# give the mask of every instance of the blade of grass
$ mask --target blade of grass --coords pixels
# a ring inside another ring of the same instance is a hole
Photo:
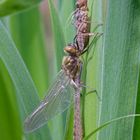
[[[9,21],[10,21],[10,30],[18,48],[30,72],[39,92],[40,97],[44,97],[46,94],[45,92],[49,85],[50,81],[48,75],[48,69],[49,65],[46,60],[45,47],[46,46],[45,41],[44,29],[43,27],[42,20],[38,7],[34,7],[36,8],[32,8],[32,9],[20,14],[12,16]],[[50,139],[50,135],[49,130],[43,135],[45,136],[46,134],[46,138]]]
[[[16,140],[21,140],[22,138],[22,134],[20,120],[19,115],[17,111],[18,109],[15,95],[13,93],[14,91],[13,86],[9,77],[8,73],[4,67],[4,66],[0,59],[0,115],[0,129],[1,139],[6,140],[11,140],[15,139]],[[19,131],[14,131],[17,130]]]
[[[137,2],[139,1],[135,1],[134,5],[134,9],[132,10],[134,10],[134,14],[135,18],[134,24],[133,26],[136,32],[136,34],[135,38],[138,44],[140,41],[139,42],[140,38],[139,40],[140,32],[140,3]],[[135,119],[133,133],[133,140],[139,140],[140,136],[139,129],[140,131],[140,118],[136,117]],[[140,113],[140,71],[139,69],[139,73],[138,88],[137,92],[136,107],[136,112],[137,114]],[[139,58],[139,66],[140,64],[140,56]]]
[[[66,122],[65,131],[65,135],[64,140],[72,140],[73,138],[73,130],[74,124],[73,125],[74,116],[74,108],[72,108],[74,107],[70,108],[67,114]]]
[[[139,129],[140,131],[140,118],[136,117],[135,119],[133,133],[133,140],[139,140],[140,136]],[[136,109],[136,112],[137,114],[140,113],[140,71],[139,74],[139,79],[138,84],[139,82],[137,94]]]
[[[121,121],[122,119],[126,119],[130,118],[134,117],[132,118],[136,117],[140,117],[140,114],[133,114],[129,115],[121,117],[114,119],[111,120],[103,124],[97,128],[87,136],[83,139],[85,140],[89,140],[87,139],[91,138],[92,134],[93,135],[105,127],[106,127],[111,124],[115,122],[117,123],[117,121]]]
[[[60,16],[61,22],[63,26],[62,27],[64,31],[64,33],[66,40],[66,44],[68,43],[72,43],[75,35],[76,35],[75,32],[75,28],[73,24],[72,26],[72,16],[69,22],[68,21],[68,17],[70,17],[70,16],[75,9],[75,1],[73,0],[69,1],[69,4],[68,2],[64,0],[65,1],[62,1],[61,11],[60,12]]]
[[[19,51],[23,58],[25,63],[26,63],[28,69],[32,76],[33,80],[35,83],[39,92],[39,95],[44,96],[44,92],[48,87],[49,83],[48,70],[49,65],[47,61],[46,52],[45,46],[46,47],[45,41],[45,37],[44,30],[42,22],[43,21],[40,15],[40,13],[38,9],[38,7],[34,8],[32,8],[32,9],[20,14],[12,16],[9,21],[10,23],[10,29],[13,38]]]
[[[58,13],[55,8],[52,2],[52,0],[47,1],[49,2],[49,6],[51,18],[51,22],[53,35],[54,39],[55,51],[56,55],[57,65],[58,70],[60,70],[62,61],[62,59],[64,55],[63,49],[65,45],[65,42],[63,30],[59,17]]]
[[[83,89],[83,95],[86,97],[81,97],[84,98],[85,98],[83,102],[83,115],[82,113],[83,120],[84,136],[88,134],[97,127],[96,121],[98,118],[97,114],[98,108],[97,110],[99,101],[96,95],[96,94],[93,93],[87,96],[86,95],[86,93],[90,91],[95,89],[98,93],[99,97],[100,95],[100,82],[99,80],[101,69],[100,65],[101,61],[100,62],[102,47],[101,41],[102,37],[97,38],[99,39],[95,39],[94,43],[92,43],[90,49],[88,53],[85,57],[85,63],[83,67],[83,75],[85,75],[85,77],[83,78],[87,86],[87,88],[85,89]],[[101,2],[100,0],[96,1],[89,0],[88,2],[89,8],[89,15],[91,15],[91,27],[90,31],[92,32],[97,26],[97,24],[101,24],[102,16],[102,7]],[[97,27],[99,28],[95,30],[95,33],[100,32],[98,33],[102,33],[102,30],[101,32],[102,27]],[[91,137],[91,140],[95,139],[96,137],[96,135],[95,135]],[[93,41],[93,37],[91,35],[90,40],[91,43]],[[92,58],[91,59],[88,63],[88,58]],[[88,88],[89,86],[90,88],[90,89]]]
[[[107,10],[106,27],[104,35],[105,35],[104,42],[104,54],[103,59],[104,57],[103,70],[103,76],[101,79],[103,82],[102,95],[102,99],[99,122],[101,124],[113,118],[123,116],[127,114],[135,114],[138,85],[139,69],[139,50],[140,52],[139,43],[140,45],[139,36],[139,32],[138,28],[139,26],[139,22],[137,19],[139,16],[135,9],[137,3],[136,1],[126,0],[122,1],[120,0],[116,1],[112,0],[108,0]],[[99,133],[98,139],[103,140],[113,140],[111,139],[119,140],[123,138],[125,140],[132,140],[133,134],[134,119],[126,119],[122,121],[121,125],[116,123],[101,131]]]
[[[24,63],[13,42],[8,31],[2,23],[0,21],[0,58],[4,64],[12,80],[16,90],[16,95],[18,103],[19,108],[20,110],[20,114],[22,122],[21,122],[22,124],[25,118],[39,103],[39,99],[37,95],[37,91],[26,67]],[[44,130],[42,127],[42,132],[38,131],[35,133],[29,136],[28,136],[30,140],[35,139],[33,140],[38,139],[36,140],[46,139],[46,131],[47,133],[49,129],[44,127]],[[47,135],[50,139],[49,135]]]

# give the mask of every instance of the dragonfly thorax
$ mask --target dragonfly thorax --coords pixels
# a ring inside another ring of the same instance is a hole
[[[62,67],[66,73],[70,78],[74,80],[79,74],[80,73],[80,69],[81,63],[80,59],[76,58],[78,57],[70,56],[66,56],[63,58]]]

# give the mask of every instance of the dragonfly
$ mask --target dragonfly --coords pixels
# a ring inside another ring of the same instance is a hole
[[[62,113],[67,109],[68,109],[73,102],[74,100],[74,95],[76,88],[80,88],[79,87],[75,82],[75,80],[80,74],[81,70],[81,66],[82,64],[80,58],[79,60],[79,55],[76,50],[74,52],[74,49],[77,49],[77,47],[73,44],[66,46],[65,50],[69,55],[64,57],[62,63],[62,68],[58,74],[56,79],[55,81],[48,91],[48,93],[45,97],[40,103],[34,111],[25,119],[24,124],[24,129],[26,133],[28,133],[32,132],[41,127],[45,124],[51,119],[57,115]]]

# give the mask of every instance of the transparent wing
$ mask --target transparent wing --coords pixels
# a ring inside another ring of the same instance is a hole
[[[61,70],[57,77],[55,82],[51,88],[50,89],[47,96],[44,99],[40,104],[33,112],[32,114],[27,117],[24,123],[24,126],[25,132],[31,132],[45,124],[49,119],[51,119],[58,114],[62,113],[63,112],[69,107],[73,100],[73,97],[74,89],[72,85],[73,84],[70,84],[71,79],[69,79],[69,77],[64,74],[66,73],[62,70]]]

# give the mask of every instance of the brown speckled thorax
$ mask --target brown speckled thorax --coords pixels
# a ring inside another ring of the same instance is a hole
[[[78,76],[79,76],[81,64],[82,64],[81,60],[77,57],[73,56],[65,56],[63,59],[62,65],[62,69],[65,70],[66,73],[72,80],[73,78],[74,82],[77,77]]]
[[[67,54],[68,52],[68,56],[65,56],[63,59],[62,63],[62,67],[65,71],[67,75],[75,81],[75,80],[80,73],[82,63],[80,59],[79,60],[79,55],[80,57],[81,53],[78,46],[74,43],[72,44],[70,44],[64,48],[64,50]]]

